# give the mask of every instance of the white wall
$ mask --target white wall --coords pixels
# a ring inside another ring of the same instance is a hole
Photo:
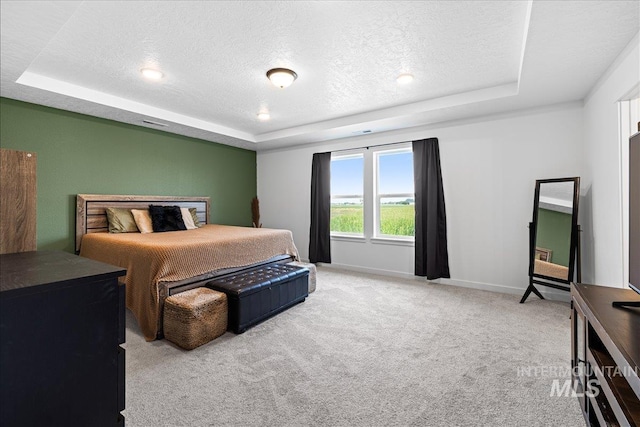
[[[621,143],[626,143],[627,135],[621,135],[618,114],[618,101],[624,98],[640,81],[640,45],[636,36],[594,87],[586,99],[584,107],[584,169],[583,188],[588,188],[587,196],[581,208],[584,232],[583,237],[584,282],[617,287],[622,287],[625,282],[624,248],[622,218],[622,188]]]
[[[452,280],[444,282],[521,294],[528,284],[528,223],[532,218],[535,179],[581,176],[583,128],[581,104],[565,104],[544,109],[436,127],[427,127],[347,139],[320,145],[257,153],[258,193],[264,227],[286,228],[292,231],[302,258],[308,258],[311,162],[313,153],[333,150],[435,137],[439,137],[448,225],[449,258]],[[413,247],[348,242],[333,240],[332,245],[333,264],[377,272],[413,275]]]

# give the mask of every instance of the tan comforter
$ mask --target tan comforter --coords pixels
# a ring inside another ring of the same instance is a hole
[[[161,327],[161,309],[167,292],[160,289],[162,283],[179,281],[222,269],[246,266],[266,260],[277,255],[286,254],[299,258],[290,230],[283,230],[215,225],[206,225],[201,228],[193,230],[145,234],[137,233],[96,233],[84,235],[79,255],[128,269],[125,280],[127,306],[134,314],[147,341],[154,340]]]

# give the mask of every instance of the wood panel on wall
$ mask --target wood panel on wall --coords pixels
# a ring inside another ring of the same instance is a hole
[[[36,153],[5,149],[0,149],[0,254],[31,251],[35,251],[37,246],[36,239],[36,172],[37,162]]]

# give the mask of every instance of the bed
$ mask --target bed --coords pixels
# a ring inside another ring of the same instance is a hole
[[[567,280],[569,276],[569,271],[568,267],[536,259],[535,258],[534,271],[535,274]]]
[[[81,256],[126,268],[126,305],[134,313],[147,342],[162,336],[162,311],[165,299],[170,295],[203,285],[214,278],[262,265],[278,262],[288,262],[299,258],[290,230],[242,227],[208,224],[210,204],[209,198],[203,197],[134,196],[78,194],[77,199],[76,238],[76,249]],[[105,208],[112,207],[145,209],[149,204],[177,206],[196,209],[198,218],[203,225],[198,229],[157,233],[109,233]]]

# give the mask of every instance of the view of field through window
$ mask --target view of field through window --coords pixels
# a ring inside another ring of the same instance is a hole
[[[331,166],[331,212],[330,231],[333,232],[364,235],[364,229],[363,192],[364,180],[364,159],[362,155],[349,156],[332,159]]]
[[[382,152],[377,157],[377,181],[376,202],[376,214],[379,218],[379,229],[376,234],[381,235],[410,237],[415,235],[415,211],[414,202],[412,153],[410,151],[396,152]],[[364,167],[364,159],[362,155],[335,157],[331,164],[331,232],[359,235],[364,235],[364,211],[363,207]]]
[[[404,151],[380,152],[377,157],[378,184],[377,195],[377,204],[379,219],[379,228],[378,233],[382,235],[403,236],[415,236],[415,207],[413,173],[413,155],[411,151]]]

